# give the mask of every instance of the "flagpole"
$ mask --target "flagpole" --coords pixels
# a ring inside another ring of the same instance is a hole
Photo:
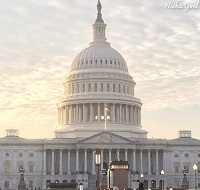
[[[104,111],[105,123],[105,127],[104,125],[105,129],[106,131],[107,129],[107,125],[106,127],[107,123],[107,115],[106,104],[104,104]]]

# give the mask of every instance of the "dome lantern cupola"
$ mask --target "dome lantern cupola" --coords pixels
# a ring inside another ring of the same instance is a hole
[[[102,7],[100,1],[98,1],[97,8],[98,13],[97,14],[97,19],[96,19],[94,24],[93,25],[93,39],[94,43],[96,41],[106,41],[105,33],[106,25],[103,20],[102,18],[102,14],[101,11]]]

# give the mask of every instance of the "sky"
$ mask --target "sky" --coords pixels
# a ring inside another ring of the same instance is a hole
[[[111,46],[122,54],[126,61],[130,73],[136,83],[135,90],[135,95],[142,100],[142,127],[149,132],[147,138],[163,138],[170,139],[177,138],[177,130],[192,130],[192,138],[200,138],[200,90],[200,4],[195,0],[183,0],[179,1],[171,0],[101,0],[103,19],[107,26],[106,33],[107,41],[111,43]],[[0,118],[0,137],[5,137],[5,129],[19,129],[20,136],[26,138],[53,138],[57,123],[57,110],[56,103],[58,99],[63,97],[63,83],[69,72],[69,68],[76,55],[92,41],[92,25],[95,21],[97,12],[96,8],[97,0],[5,0],[0,0]],[[188,6],[193,7],[188,10]]]

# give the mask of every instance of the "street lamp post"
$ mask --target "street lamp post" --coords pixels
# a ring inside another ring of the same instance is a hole
[[[140,174],[141,180],[142,184],[143,183],[143,179],[144,175],[143,173]]]
[[[161,170],[162,182],[162,187],[160,188],[164,189],[164,170]]]
[[[196,177],[196,173],[198,169],[198,167],[195,163],[193,166],[193,169],[195,173],[195,189],[197,189]]]
[[[101,155],[100,150],[96,150],[95,153],[95,165],[97,166],[97,170],[96,174],[97,178],[97,185],[96,183],[97,187],[97,190],[99,190],[100,178],[100,171],[101,159]]]
[[[83,190],[83,183],[80,183],[79,186],[79,190]]]

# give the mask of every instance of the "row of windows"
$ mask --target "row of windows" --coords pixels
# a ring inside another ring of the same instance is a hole
[[[35,155],[32,153],[33,152],[29,153],[29,157],[33,157]],[[19,157],[23,157],[23,153],[21,151],[19,154]]]
[[[174,173],[182,173],[184,168],[184,172],[186,173],[190,173],[191,171],[194,172],[192,167],[191,165],[191,168],[189,164],[184,165],[184,167],[182,168],[181,169],[180,164],[176,163],[178,164],[174,164]],[[198,168],[197,173],[200,173],[200,161],[197,165],[197,166],[199,169]]]
[[[6,161],[4,165],[4,172],[7,174],[11,173],[11,165],[10,161]],[[26,172],[30,173],[33,173],[34,164],[33,163],[29,163],[28,166],[28,171]],[[18,167],[19,172],[22,172],[20,171],[24,168],[22,164],[19,164]]]
[[[34,155],[31,151],[29,154],[29,157],[34,157]],[[18,156],[21,157],[23,157],[23,153],[21,152],[19,152]],[[7,151],[5,154],[6,157],[9,157],[10,155]]]
[[[174,157],[178,158],[180,156],[178,155],[180,154],[176,153],[175,152]],[[184,155],[187,159],[189,157],[189,153],[185,153]],[[200,153],[199,152],[198,157],[200,157]]]
[[[93,92],[115,92],[120,93],[133,94],[133,90],[135,88],[131,85],[123,85],[119,83],[120,84],[110,83],[90,83],[84,84],[86,83],[81,84],[77,83],[79,84],[69,84],[65,86],[65,93],[66,95],[78,93]]]
[[[99,60],[95,59],[97,60],[87,60],[83,61],[83,59],[80,63],[80,60],[77,65],[77,68],[81,68],[86,67],[98,65],[98,64],[102,66],[104,65],[105,66],[123,68],[125,64],[122,62],[114,60],[115,61],[111,60],[106,60],[108,59],[102,60],[104,59]],[[76,66],[75,64],[74,67]]]

